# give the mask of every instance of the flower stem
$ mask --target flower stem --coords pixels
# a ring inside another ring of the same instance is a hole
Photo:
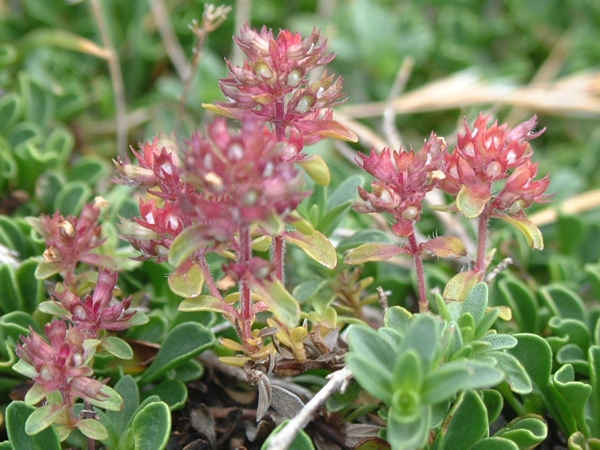
[[[241,317],[244,322],[243,331],[244,329],[244,334],[250,333],[249,321],[251,317],[251,291],[247,281],[243,276],[240,282],[240,295]],[[251,253],[250,234],[249,227],[245,225],[242,225],[239,232],[240,242],[239,263],[243,265],[247,265],[251,258]]]
[[[410,251],[413,257],[417,276],[419,295],[419,310],[421,313],[425,313],[429,311],[429,304],[426,293],[424,270],[420,251],[416,239],[413,225],[413,233],[408,238]]]
[[[477,246],[477,253],[476,262],[474,267],[474,271],[480,274],[484,274],[487,268],[486,265],[487,236],[488,232],[488,226],[490,218],[490,215],[486,208],[479,217],[478,227]]]
[[[285,242],[281,236],[277,236],[274,240],[273,249],[273,254],[272,256],[275,263],[275,273],[276,277],[279,281],[283,281],[284,277],[284,260],[285,246]]]
[[[206,283],[212,296],[222,300],[223,298],[215,283],[212,272],[206,260],[205,252],[202,250],[195,255],[195,258],[199,265],[202,271]]]

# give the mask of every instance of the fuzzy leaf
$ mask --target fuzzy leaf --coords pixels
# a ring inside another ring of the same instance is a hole
[[[540,230],[532,222],[527,219],[518,217],[513,217],[506,215],[497,215],[496,217],[505,221],[517,228],[524,236],[529,246],[534,249],[539,250],[543,250],[544,246],[543,237]]]
[[[351,142],[358,142],[358,137],[352,131],[340,123],[334,120],[304,120],[302,121],[296,122],[296,126],[301,132],[313,135],[318,135],[330,138]]]
[[[101,344],[102,348],[111,354],[119,358],[124,360],[128,360],[133,358],[133,350],[126,341],[115,336],[108,336],[103,339]]]
[[[324,160],[318,155],[313,155],[297,163],[299,165],[303,168],[312,180],[316,183],[321,186],[327,186],[330,184],[331,178],[330,172],[328,167]]]
[[[426,444],[431,426],[431,418],[432,408],[428,405],[421,407],[420,413],[414,421],[404,422],[397,420],[391,409],[388,421],[388,428],[386,438],[390,443],[394,449],[413,450],[421,449]]]
[[[504,373],[507,381],[512,391],[521,394],[529,394],[532,390],[532,386],[530,378],[521,363],[512,355],[508,353],[499,351],[493,351],[485,354],[493,357],[497,362],[499,367]]]
[[[223,306],[224,302],[218,298],[208,295],[200,295],[200,296],[183,300],[180,304],[178,308],[179,311],[185,311],[189,312],[198,311],[209,311],[221,313],[224,311]]]
[[[144,397],[155,395],[168,405],[170,410],[173,411],[182,408],[186,403],[188,396],[188,392],[185,384],[179,380],[174,379],[172,380],[164,380],[156,386],[144,393]]]
[[[518,417],[513,420],[502,429],[497,432],[494,436],[507,439],[517,444],[519,448],[527,449],[535,447],[547,438],[548,431],[548,426],[542,417],[532,414],[522,416]]]
[[[456,204],[460,212],[461,212],[468,218],[476,218],[482,213],[487,203],[491,198],[491,193],[488,186],[477,184],[468,186],[463,185],[458,194],[456,200]]]
[[[5,410],[6,429],[8,437],[13,449],[42,450],[60,450],[61,447],[59,438],[54,427],[50,427],[31,436],[25,432],[25,424],[29,416],[36,410],[32,407],[27,405],[21,401],[12,401]]]
[[[487,434],[488,428],[487,416],[485,406],[480,396],[473,391],[469,390],[463,393],[447,415],[450,419],[442,428],[437,438],[436,443],[439,439],[442,444],[436,447],[446,449],[462,449],[469,448]]]
[[[29,416],[25,424],[25,432],[31,436],[36,434],[49,427],[61,414],[64,410],[65,406],[61,404],[46,404],[46,405],[36,408]]]
[[[273,281],[264,281],[260,283],[252,283],[251,288],[260,298],[264,302],[268,305],[270,312],[279,320],[290,327],[295,327],[300,319],[300,313],[299,304],[285,288],[279,280]]]
[[[371,229],[367,230],[360,230],[351,234],[350,236],[341,240],[338,245],[336,250],[343,252],[359,246],[363,244],[372,243],[393,244],[393,240],[385,233],[379,230],[374,230]]]
[[[442,295],[445,300],[464,301],[467,295],[479,280],[480,276],[474,271],[464,271],[466,272],[461,272],[451,278],[445,287]]]
[[[284,240],[301,248],[310,257],[317,262],[330,269],[334,269],[337,264],[337,254],[335,249],[327,237],[315,230],[311,235],[305,235],[296,231],[288,232],[283,235]]]
[[[151,402],[135,415],[132,425],[133,438],[136,449],[153,450],[161,450],[165,448],[170,435],[171,425],[171,414],[167,405],[163,402]]]
[[[368,243],[358,246],[349,252],[344,259],[344,264],[354,264],[352,265],[362,264],[366,262],[381,261],[387,260],[399,254],[408,254],[408,249],[393,244],[375,243]]]
[[[439,236],[421,244],[420,245],[420,249],[429,252],[435,256],[443,258],[452,257],[461,257],[466,255],[467,251],[463,242],[458,238],[451,236]]]
[[[204,247],[208,242],[205,237],[206,224],[197,224],[182,231],[173,241],[169,249],[168,262],[174,267],[178,267],[196,251]]]
[[[81,420],[78,420],[76,424],[77,428],[87,437],[95,440],[103,440],[108,438],[108,432],[106,428],[99,421],[95,419],[85,419]]]
[[[158,378],[170,370],[175,368],[210,347],[214,341],[214,336],[211,331],[198,323],[190,322],[185,322],[176,326],[167,334],[155,359],[148,369],[144,372],[140,380],[140,385],[145,385]]]
[[[179,296],[187,298],[198,296],[202,291],[204,280],[204,275],[201,268],[196,264],[186,261],[174,270],[168,277],[168,284],[172,292]]]
[[[485,314],[488,302],[488,288],[486,283],[478,283],[468,293],[464,301],[462,313],[470,313],[473,317],[475,324],[478,324],[483,318]]]
[[[114,411],[119,411],[123,406],[123,400],[119,394],[115,390],[109,386],[103,385],[99,390],[102,395],[98,398],[86,398],[87,401],[93,405],[97,406],[104,409]]]
[[[209,111],[218,115],[224,116],[230,118],[234,118],[233,114],[230,111],[230,110],[224,107],[215,104],[209,103],[202,103],[202,107]]]

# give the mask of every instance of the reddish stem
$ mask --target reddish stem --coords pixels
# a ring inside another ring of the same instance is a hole
[[[284,263],[285,243],[284,239],[280,236],[276,236],[274,240],[273,253],[272,257],[276,267],[275,272],[276,278],[280,281],[284,281]]]
[[[199,264],[204,276],[207,285],[212,296],[222,300],[223,298],[215,283],[212,272],[206,260],[206,257],[204,251],[199,251],[195,256],[196,262]]]
[[[477,246],[477,253],[476,262],[474,267],[474,271],[480,274],[485,273],[487,269],[486,260],[488,226],[490,218],[490,213],[486,208],[479,217],[478,227]]]
[[[419,295],[419,309],[420,313],[425,313],[429,311],[429,304],[426,293],[424,270],[421,256],[421,252],[418,246],[413,225],[413,233],[408,238],[410,251],[414,262],[417,276]]]
[[[251,291],[246,279],[242,278],[240,282],[240,298],[242,325],[244,339],[251,339],[251,325],[250,321],[251,317]],[[247,265],[251,258],[251,248],[249,227],[245,225],[240,226],[239,238],[240,242],[239,261],[242,265]]]

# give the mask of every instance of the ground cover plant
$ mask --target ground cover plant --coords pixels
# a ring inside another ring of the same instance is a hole
[[[295,7],[278,3],[187,6],[163,1],[46,3],[31,0],[1,5],[7,14],[0,24],[0,209],[0,382],[2,449],[80,448],[133,449],[255,448],[276,449],[441,449],[600,448],[600,227],[598,223],[597,152],[593,130],[599,113],[597,71],[580,71],[598,63],[585,49],[591,24],[600,12],[594,4],[573,6],[573,30],[554,17],[555,3],[542,1],[536,14],[546,28],[523,26],[533,15],[517,3],[452,6],[440,2],[399,5],[356,0],[336,9],[334,1]],[[506,74],[533,82],[521,85],[488,80]],[[551,46],[539,48],[550,30],[566,33]],[[510,38],[514,29],[524,30],[522,47]],[[490,73],[474,73],[486,56]],[[581,156],[558,156],[569,145]],[[405,114],[446,110],[446,114]],[[478,37],[463,34],[471,25]],[[477,15],[491,19],[483,28]],[[425,67],[438,72],[427,79]]]

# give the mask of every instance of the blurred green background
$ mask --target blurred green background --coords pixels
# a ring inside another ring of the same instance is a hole
[[[337,110],[338,116],[366,128],[359,143],[348,148],[325,140],[309,152],[320,151],[332,167],[335,183],[357,170],[352,152],[393,143],[399,135],[404,145],[417,147],[432,130],[452,141],[465,116],[471,123],[482,109],[513,125],[538,113],[540,127],[547,131],[533,142],[541,176],[550,171],[556,201],[566,200],[600,186],[599,154],[600,148],[600,2],[593,0],[434,0],[406,1],[372,0],[255,0],[225,1],[233,10],[221,27],[208,36],[182,112],[178,138],[182,141],[211,118],[201,104],[223,98],[217,83],[226,73],[225,57],[239,64],[241,56],[234,53],[232,36],[243,21],[249,21],[253,27],[288,28],[306,35],[315,27],[322,29],[337,56],[327,70],[343,76],[348,102]],[[35,214],[61,208],[75,213],[85,199],[111,190],[118,199],[124,192],[110,187],[111,159],[127,150],[116,146],[117,123],[113,84],[93,8],[94,2],[100,7],[120,62],[123,80],[127,145],[135,145],[161,131],[171,133],[177,126],[177,117],[185,81],[179,76],[157,24],[168,24],[189,66],[196,38],[188,26],[194,19],[201,20],[205,3],[197,0],[98,0],[90,1],[38,0],[0,0],[0,211]],[[589,223],[599,224],[598,197],[582,209]],[[396,114],[382,119],[385,102],[396,96]],[[552,222],[543,229],[548,239],[559,239],[560,231]],[[401,67],[404,85],[393,87]],[[158,3],[167,14],[152,12]],[[424,222],[426,232],[436,229]]]

